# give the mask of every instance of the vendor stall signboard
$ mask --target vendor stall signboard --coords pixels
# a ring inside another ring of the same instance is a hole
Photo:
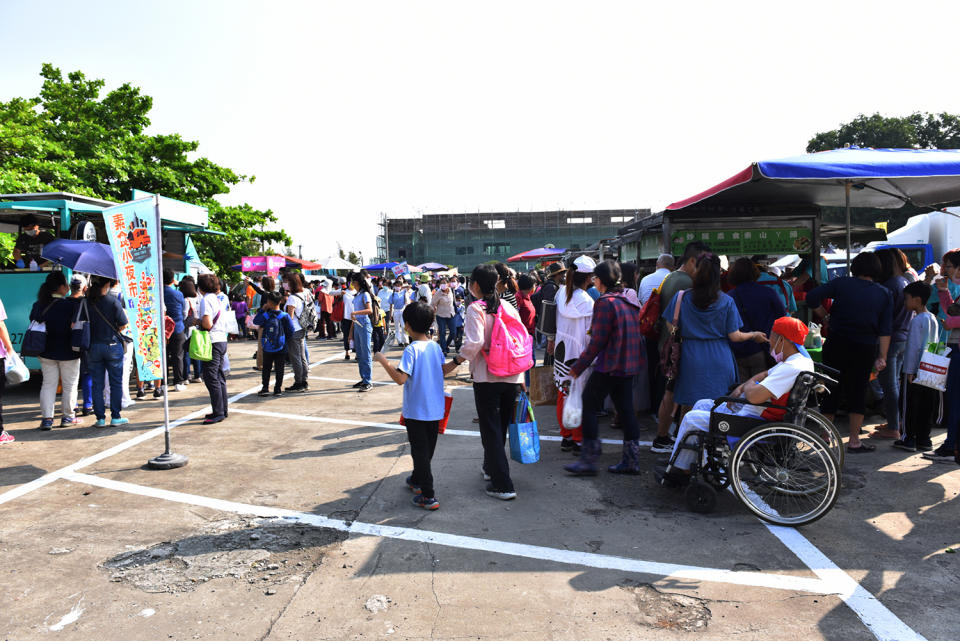
[[[685,247],[689,242],[698,241],[706,243],[714,253],[732,256],[749,256],[759,254],[801,254],[813,250],[812,230],[800,227],[775,229],[767,228],[756,228],[692,230],[674,230],[671,235],[671,250],[674,255],[682,255]]]
[[[286,265],[286,258],[278,256],[246,256],[241,258],[241,270],[244,272],[265,272],[273,276],[278,274],[280,269]]]
[[[155,199],[150,197],[103,210],[103,217],[112,251],[121,290],[121,301],[128,319],[127,331],[133,340],[134,350],[140,380],[146,381],[163,379],[161,330],[163,326],[159,284],[162,280],[158,271],[159,232]]]

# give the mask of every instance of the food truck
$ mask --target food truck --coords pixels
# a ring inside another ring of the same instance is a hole
[[[65,238],[108,243],[101,211],[118,203],[92,197],[62,192],[0,194],[0,234],[10,234],[15,239],[21,239],[22,223],[25,216],[31,215],[39,222],[41,238]],[[14,348],[18,350],[29,322],[29,314],[41,285],[50,271],[62,269],[59,265],[40,260],[36,261],[8,261],[0,266],[0,294],[7,316],[6,323]],[[190,263],[191,234],[206,233],[219,233],[209,229],[207,208],[161,197],[162,237],[165,265],[180,274],[190,271]],[[30,369],[39,369],[38,360],[26,357],[25,362]],[[131,199],[153,195],[135,189]]]

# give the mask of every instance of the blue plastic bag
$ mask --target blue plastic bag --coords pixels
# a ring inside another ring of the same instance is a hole
[[[511,458],[516,461],[523,464],[537,463],[540,458],[540,440],[537,425],[529,399],[525,392],[521,392],[518,400],[517,409],[514,422],[509,425],[509,439]]]

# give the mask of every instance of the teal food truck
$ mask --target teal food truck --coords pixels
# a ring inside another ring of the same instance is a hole
[[[118,203],[81,195],[59,192],[48,193],[0,194],[0,234],[9,234],[23,245],[32,239],[22,234],[22,220],[31,214],[41,228],[35,239],[67,238],[108,243],[101,211]],[[14,348],[18,350],[29,322],[29,314],[40,287],[49,272],[63,268],[50,262],[20,260],[0,264],[0,296],[7,315],[6,323]],[[164,264],[180,274],[195,272],[198,264],[189,235],[200,233],[220,233],[207,229],[208,217],[206,208],[162,197],[160,205],[164,256]],[[26,357],[25,362],[30,369],[39,369],[38,360]],[[135,189],[131,199],[153,195]]]

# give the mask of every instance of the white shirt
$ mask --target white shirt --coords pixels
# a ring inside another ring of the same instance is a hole
[[[814,372],[814,361],[800,353],[796,353],[770,369],[766,378],[758,384],[774,395],[771,401],[775,403],[780,398],[791,391],[799,374],[803,372]],[[758,406],[745,405],[740,414],[760,416],[766,408]]]
[[[343,319],[353,321],[353,303],[355,296],[354,290],[348,289],[343,292],[344,314]]]
[[[304,295],[301,293],[290,293],[287,298],[285,305],[287,308],[292,307],[293,309],[292,313],[288,312],[290,316],[294,331],[298,331],[302,329],[302,326],[299,321],[299,317],[303,310],[304,301],[300,298]]]
[[[200,319],[204,316],[209,316],[213,325],[209,331],[211,342],[216,343],[223,342],[227,342],[225,311],[217,295],[213,293],[207,293],[200,300],[199,313]]]
[[[638,289],[638,298],[641,305],[645,304],[651,295],[654,289],[660,286],[663,280],[671,270],[664,268],[660,268],[641,279]]]

